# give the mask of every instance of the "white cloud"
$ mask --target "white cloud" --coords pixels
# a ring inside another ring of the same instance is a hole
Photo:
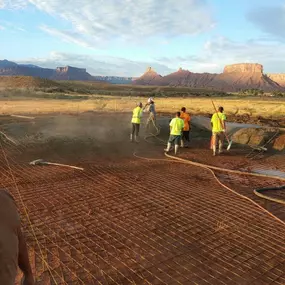
[[[26,32],[26,30],[22,27],[11,22],[3,20],[0,19],[0,30],[3,29],[1,30],[6,30],[6,29],[13,32],[19,31],[24,32]]]
[[[59,30],[48,27],[44,25],[43,25],[39,28],[42,30],[52,36],[55,36],[61,38],[63,41],[68,42],[74,43],[81,46],[86,47],[92,47],[91,42],[88,41],[85,37],[80,34],[76,32],[69,31],[63,30]]]
[[[252,39],[244,42],[236,42],[224,37],[219,37],[207,42],[205,46],[205,54],[209,57],[216,59],[222,59],[228,61],[249,61],[247,62],[262,61],[260,62],[281,59],[285,54],[284,48],[284,44],[280,44],[280,42],[276,41],[265,41]]]
[[[69,65],[83,68],[87,68],[87,71],[93,75],[102,75],[125,76],[139,76],[143,74],[148,66],[152,66],[157,72],[163,75],[167,74],[174,71],[166,66],[166,65],[155,62],[147,62],[133,61],[123,58],[114,57],[106,56],[93,56],[78,54],[72,54],[56,52],[51,52],[49,56],[45,58],[31,58],[24,60],[13,60],[19,63],[32,64],[38,65],[42,67],[51,68],[55,68],[58,66],[64,66]]]
[[[26,0],[0,0],[0,9],[21,9],[25,7],[28,3],[28,1]]]
[[[214,24],[210,7],[205,0],[142,0],[138,1],[132,0],[53,0],[46,1],[38,0],[0,0],[0,7],[5,7],[13,6],[14,1],[18,2],[17,6],[22,7],[26,4],[30,4],[51,15],[62,18],[71,24],[73,28],[68,31],[44,26],[45,31],[55,36],[62,37],[66,40],[81,44],[99,43],[102,41],[123,40],[129,42],[141,42],[146,40],[155,36],[159,36],[166,39],[180,35],[194,35],[208,30],[212,28]]]
[[[216,37],[204,43],[204,49],[197,55],[192,55],[181,57],[177,57],[169,58],[165,57],[156,59],[161,63],[166,62],[171,67],[178,67],[180,66],[194,72],[222,72],[224,66],[228,64],[241,63],[258,63],[263,64],[265,72],[281,72],[285,73],[285,44],[281,44],[277,41],[259,40],[249,40],[245,42],[237,42],[224,37]]]

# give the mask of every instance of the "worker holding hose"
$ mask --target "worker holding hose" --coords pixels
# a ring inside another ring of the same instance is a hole
[[[134,142],[139,142],[139,134],[141,119],[143,112],[142,106],[143,108],[143,106],[141,102],[140,101],[137,105],[137,107],[133,109],[133,113],[131,122],[132,124],[132,132],[130,136],[130,138],[131,142],[136,141]]]
[[[167,149],[166,147],[165,152],[169,152],[172,144],[173,142],[175,146],[175,154],[179,153],[178,152],[179,146],[181,143],[181,139],[184,126],[184,121],[180,118],[181,114],[182,113],[178,112],[176,113],[176,117],[172,119],[169,125],[170,127],[170,134],[169,139],[167,145]]]
[[[156,114],[155,101],[154,103],[153,98],[150,97],[148,100],[147,104],[145,105],[144,110],[148,107],[149,116],[147,120],[146,127],[146,131],[148,132],[152,123],[155,128],[156,128]]]
[[[29,260],[27,248],[26,244],[20,225],[20,220],[15,203],[14,199],[9,193],[4,190],[0,190],[0,259],[0,284],[7,285],[14,285],[17,273],[18,267],[22,270],[24,276],[21,284],[26,285],[34,285],[34,280]]]
[[[180,118],[184,120],[184,128],[182,133],[181,144],[182,149],[183,147],[187,148],[189,145],[189,141],[190,141],[189,137],[190,131],[190,115],[186,112],[186,108],[184,107],[182,107],[181,110],[181,114]]]
[[[211,119],[212,133],[212,145],[213,155],[216,156],[217,143],[219,147],[219,153],[220,155],[223,151],[223,147],[225,135],[226,127],[226,115],[222,112],[224,112],[224,108],[223,107],[219,107],[218,110],[218,112],[214,113]]]

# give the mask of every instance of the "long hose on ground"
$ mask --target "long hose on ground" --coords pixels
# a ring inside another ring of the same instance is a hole
[[[285,185],[278,187],[270,187],[255,189],[254,192],[256,195],[260,197],[277,203],[281,203],[281,204],[285,205],[285,201],[277,198],[270,197],[264,194],[262,194],[262,192],[272,190],[285,190]]]
[[[257,173],[250,172],[246,172],[219,167],[209,165],[192,161],[174,156],[165,153],[165,156],[169,159],[161,159],[149,158],[138,156],[135,152],[134,154],[135,157],[147,160],[179,162],[179,163],[188,164],[203,168],[211,172],[211,173],[217,182],[226,189],[237,195],[242,198],[247,200],[254,204],[272,217],[280,222],[285,226],[285,222],[281,220],[259,204],[248,197],[238,193],[234,190],[222,183],[216,175],[214,170],[233,174],[250,176],[274,179],[281,181],[285,181],[285,178],[269,175]],[[280,187],[272,187],[256,189],[252,192],[257,196],[267,200],[271,201],[285,205],[285,201],[281,199],[276,198],[266,195],[262,192],[269,190],[281,190],[285,189],[285,185]],[[156,134],[150,134],[145,137],[146,142],[149,137],[156,137],[160,134],[160,130],[155,123],[153,119],[152,122],[157,132]]]

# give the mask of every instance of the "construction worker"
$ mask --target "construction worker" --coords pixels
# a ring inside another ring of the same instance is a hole
[[[152,123],[154,127],[157,128],[156,125],[156,113],[155,104],[153,100],[154,99],[150,97],[148,100],[148,101],[145,107],[144,106],[144,110],[147,106],[149,106],[148,108],[149,116],[147,120],[146,126],[146,130],[149,131],[150,126]]]
[[[225,136],[226,126],[226,115],[222,112],[224,112],[224,108],[223,107],[219,107],[217,113],[214,113],[211,119],[212,133],[212,146],[213,154],[214,156],[216,155],[217,143],[219,146],[219,154],[223,152],[223,145]]]
[[[132,124],[132,132],[130,136],[130,140],[132,141],[139,142],[139,134],[141,119],[143,112],[142,106],[143,108],[143,106],[141,102],[140,101],[137,105],[137,107],[133,109],[133,113],[131,122]]]
[[[181,114],[180,118],[184,120],[184,127],[182,135],[181,144],[182,149],[184,147],[186,147],[186,149],[189,145],[189,141],[190,141],[189,137],[190,129],[190,122],[191,118],[189,114],[187,112],[186,114],[186,109],[187,108],[183,107],[181,109]]]
[[[0,190],[0,284],[7,285],[14,285],[17,273],[18,267],[22,270],[24,276],[21,284],[26,285],[34,285],[34,280],[29,260],[27,248],[26,244],[20,225],[20,220],[15,203],[14,199],[9,193],[4,190]]]
[[[182,133],[184,126],[184,122],[180,117],[181,113],[177,111],[176,116],[176,117],[172,119],[169,125],[170,127],[170,134],[168,142],[167,147],[165,150],[165,152],[169,152],[172,144],[173,142],[175,146],[175,154],[179,153],[178,152],[179,146],[181,143],[181,139]]]

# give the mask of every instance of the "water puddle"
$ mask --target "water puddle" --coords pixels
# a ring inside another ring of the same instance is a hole
[[[285,172],[284,172],[277,170],[269,170],[265,169],[267,170],[261,169],[257,169],[253,170],[254,173],[263,174],[273,176],[275,176],[279,178],[285,178]]]

